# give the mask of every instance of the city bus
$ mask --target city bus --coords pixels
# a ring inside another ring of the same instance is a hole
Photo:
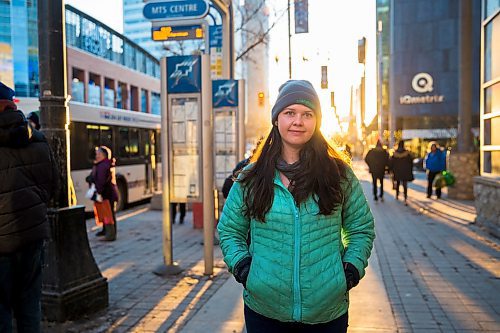
[[[117,210],[122,210],[127,204],[151,198],[154,192],[161,189],[161,181],[160,116],[156,115],[70,101],[69,105],[70,117],[70,147],[71,177],[77,204],[84,205],[87,212],[92,211],[92,201],[84,197],[89,187],[85,179],[91,173],[96,147],[104,145],[110,148],[116,161],[116,177],[118,192]],[[40,109],[38,99],[30,98],[19,99],[18,106],[26,114],[31,111]]]

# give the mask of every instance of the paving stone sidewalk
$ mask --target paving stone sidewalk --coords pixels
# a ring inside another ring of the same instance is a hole
[[[500,332],[500,291],[499,241],[483,232],[473,224],[475,212],[471,202],[460,202],[444,198],[438,201],[425,198],[425,180],[423,174],[417,174],[417,178],[409,187],[409,207],[396,199],[387,179],[385,185],[386,191],[385,202],[374,203],[371,196],[371,179],[364,164],[357,162],[353,166],[360,179],[376,219],[376,240],[366,277],[351,293],[350,321],[349,332],[359,333],[364,332]],[[110,305],[109,309],[89,318],[63,324],[48,326],[47,332],[174,332],[239,333],[244,324],[241,308],[241,288],[231,280],[222,260],[219,247],[215,247],[216,266],[214,277],[203,276],[203,260],[202,231],[192,229],[189,212],[185,225],[174,225],[174,258],[186,269],[181,275],[167,279],[160,278],[151,273],[154,267],[161,262],[161,212],[149,211],[147,207],[139,207],[120,216],[117,242],[103,243],[95,240],[93,221],[88,221],[90,245],[103,275],[109,279]]]
[[[167,278],[158,277],[152,273],[153,269],[162,262],[162,238],[161,211],[151,211],[148,206],[142,206],[118,215],[118,239],[114,242],[101,242],[94,235],[97,229],[92,219],[87,221],[89,242],[97,263],[103,275],[108,279],[109,295],[109,308],[93,316],[76,321],[59,324],[45,324],[44,332],[177,332],[206,302],[229,277],[218,246],[214,247],[215,266],[213,276],[204,276],[203,245],[203,231],[192,228],[191,213],[187,214],[184,225],[173,225],[174,259],[184,270],[181,274]]]
[[[358,162],[354,168],[360,178],[375,216],[377,237],[375,241],[376,256],[380,265],[382,278],[396,325],[392,332],[500,332],[500,288],[499,241],[473,225],[475,212],[472,202],[450,200],[445,198],[440,200],[426,198],[426,183],[424,174],[418,174],[415,182],[409,186],[409,206],[404,206],[403,202],[395,200],[390,181],[385,182],[385,202],[374,203],[371,193],[371,182],[365,166]]]

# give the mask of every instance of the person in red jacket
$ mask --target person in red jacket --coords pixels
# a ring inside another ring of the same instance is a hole
[[[96,155],[91,175],[91,180],[95,185],[96,195],[93,199],[95,202],[95,206],[99,209],[95,209],[96,218],[103,222],[103,230],[97,233],[97,236],[104,236],[104,240],[109,241],[114,241],[116,238],[116,220],[114,210],[115,204],[118,199],[118,193],[116,184],[115,169],[115,163],[113,158],[111,158],[111,150],[105,146],[101,146],[96,149]],[[99,216],[101,212],[106,215],[106,209],[101,211],[98,206],[103,203],[107,205],[104,200],[108,200],[113,220],[107,221],[105,217]]]

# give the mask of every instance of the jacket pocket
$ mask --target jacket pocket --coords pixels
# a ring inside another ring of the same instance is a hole
[[[252,286],[253,274],[255,270],[255,258],[252,258],[252,260],[250,264],[250,269],[247,278],[246,282],[246,286],[245,288],[249,293],[253,294],[251,290],[252,290]]]

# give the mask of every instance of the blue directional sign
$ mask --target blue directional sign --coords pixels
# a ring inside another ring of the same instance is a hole
[[[207,14],[210,6],[206,0],[174,0],[172,1],[168,1],[148,2],[143,9],[143,14],[146,19],[155,21],[156,20],[161,20],[163,21],[168,20],[191,19],[204,18]]]
[[[222,48],[223,34],[222,25],[216,25],[214,26],[209,26],[209,42],[210,48]]]
[[[201,56],[173,56],[167,58],[167,87],[168,93],[196,93],[201,92]]]
[[[238,80],[212,80],[212,94],[213,106],[214,108],[225,107],[238,107]]]

